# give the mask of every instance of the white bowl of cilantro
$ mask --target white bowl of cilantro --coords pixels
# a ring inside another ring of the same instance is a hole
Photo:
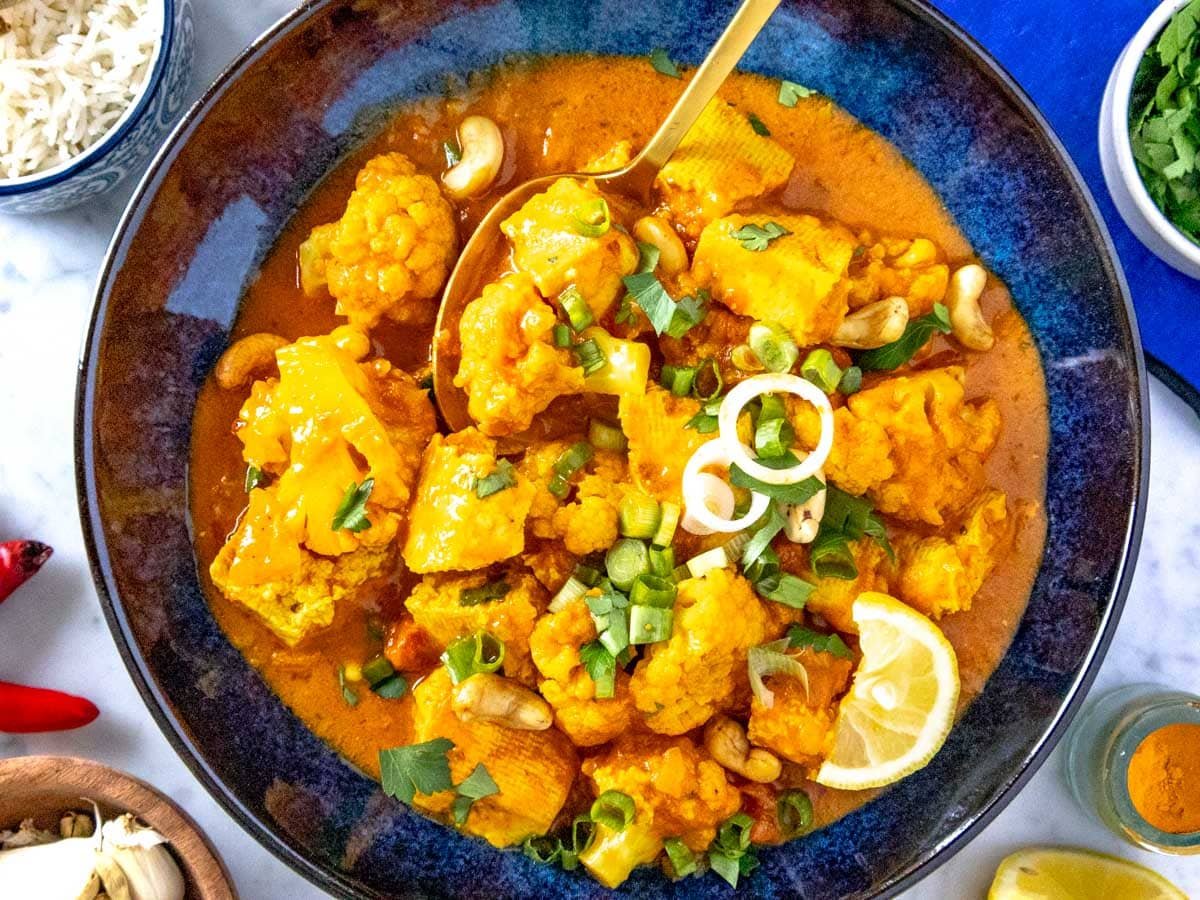
[[[1200,278],[1200,0],[1167,0],[1154,11],[1123,51],[1109,79],[1102,106],[1100,124],[1100,155],[1105,180],[1115,203],[1128,226],[1149,249],[1174,268],[1194,278]]]

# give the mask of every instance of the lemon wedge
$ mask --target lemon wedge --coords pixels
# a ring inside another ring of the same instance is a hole
[[[815,781],[830,787],[853,790],[877,787],[896,781],[926,765],[942,746],[952,726],[959,692],[959,678],[955,651],[940,629],[928,618],[888,595],[869,592],[861,594],[852,605],[852,616],[859,630],[862,658],[849,692],[840,704],[830,754],[817,773]]]
[[[1030,848],[1016,852],[1002,861],[988,894],[988,900],[1092,900],[1096,898],[1119,898],[1123,900],[1187,900],[1186,895],[1172,883],[1151,870],[1130,861],[1086,850],[1055,848]]]

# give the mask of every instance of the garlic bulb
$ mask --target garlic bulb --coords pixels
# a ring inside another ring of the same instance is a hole
[[[94,838],[70,838],[44,844],[21,847],[0,851],[0,897],[27,898],[37,897],[41,900],[92,900],[100,891],[100,879],[96,872],[97,842]]]
[[[184,900],[185,884],[179,868],[166,845],[166,839],[156,831],[139,825],[132,815],[126,814],[104,824],[101,830],[103,854],[118,865],[128,882],[127,894],[118,895],[109,884],[108,878],[104,879],[106,890],[116,900]]]

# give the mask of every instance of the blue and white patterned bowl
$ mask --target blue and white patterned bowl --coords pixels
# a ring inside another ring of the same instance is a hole
[[[226,343],[244,288],[296,208],[334,163],[382,123],[393,104],[442,90],[447,73],[464,74],[519,52],[645,54],[658,45],[689,64],[700,60],[731,14],[735,0],[591,0],[310,0],[248,49],[181,124],[133,199],[103,269],[81,370],[77,411],[77,469],[82,519],[99,593],[113,633],[151,712],[192,770],[239,823],[290,865],[336,896],[589,899],[607,893],[582,872],[564,873],[468,838],[411,812],[322,743],[280,702],[217,627],[201,591],[189,531],[186,471],[196,393]],[[1045,122],[1018,87],[958,28],[917,0],[786,0],[753,47],[743,67],[816,87],[897,145],[928,178],[985,262],[1005,280],[1030,327],[1045,368],[1051,425],[1045,556],[1026,611],[1006,656],[931,764],[843,819],[799,841],[766,850],[744,893],[761,898],[867,897],[896,893],[946,858],[992,818],[1051,750],[1095,674],[1123,602],[1141,529],[1147,454],[1145,376],[1135,325],[1114,253],[1085,186]],[[671,883],[649,868],[636,873],[616,895],[641,898],[729,896],[728,886],[713,877]]]
[[[163,0],[163,29],[147,81],[124,115],[104,136],[78,156],[54,168],[15,179],[0,179],[0,213],[43,213],[69,208],[106,193],[128,175],[139,170],[161,143],[186,103],[194,50],[194,23],[192,0]]]

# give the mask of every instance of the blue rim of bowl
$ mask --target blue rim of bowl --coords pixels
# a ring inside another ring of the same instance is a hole
[[[163,0],[163,27],[159,42],[159,52],[153,69],[131,111],[125,114],[124,119],[108,136],[86,149],[60,170],[41,178],[16,184],[6,184],[4,180],[0,180],[0,197],[31,194],[69,179],[95,164],[115,148],[141,119],[161,84],[173,43],[175,28],[176,0]],[[135,196],[141,196],[141,181]]]
[[[279,860],[320,888],[350,900],[371,896],[346,877],[314,864],[283,835],[270,831],[217,776],[169,708],[133,638],[128,618],[118,603],[115,584],[110,589],[101,548],[106,547],[87,464],[92,440],[92,415],[88,405],[94,385],[95,356],[106,309],[103,288],[114,272],[118,247],[140,218],[138,207],[165,166],[177,141],[196,124],[201,113],[258,54],[290,28],[322,9],[323,0],[307,0],[260,34],[226,67],[181,118],[142,176],[122,215],[98,275],[95,298],[79,362],[74,430],[77,501],[89,564],[104,615],[123,660],[152,717],[183,762],[227,814]],[[1013,76],[961,26],[923,0],[888,0],[898,8],[941,31],[979,65],[998,90],[1039,128],[1060,167],[1067,175],[1088,216],[1087,226],[1105,255],[1111,275],[1119,290],[1124,316],[1119,325],[1132,350],[1137,396],[1138,439],[1134,463],[1137,486],[1111,596],[1086,658],[1055,719],[1007,781],[972,819],[966,822],[928,858],[897,873],[874,893],[874,898],[892,898],[922,880],[963,848],[1011,802],[1020,788],[1034,775],[1059,742],[1084,700],[1112,640],[1130,588],[1143,529],[1149,474],[1145,461],[1149,452],[1150,432],[1147,370],[1129,289],[1114,246],[1090,190],[1051,124]]]

